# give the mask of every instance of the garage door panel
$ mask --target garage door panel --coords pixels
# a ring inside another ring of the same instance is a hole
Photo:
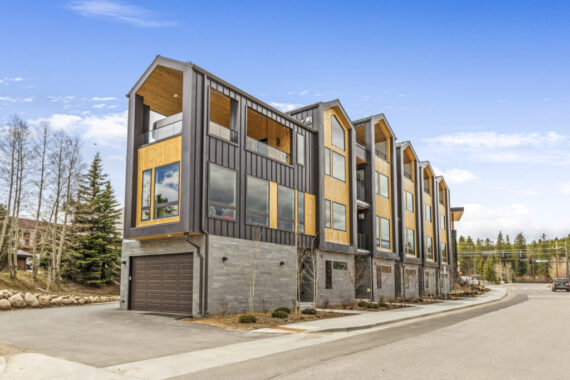
[[[131,284],[131,309],[190,314],[192,314],[193,254],[174,254],[170,255],[159,255],[132,257]]]

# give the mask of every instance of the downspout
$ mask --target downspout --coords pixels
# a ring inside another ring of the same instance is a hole
[[[206,178],[207,166],[207,162],[205,155],[207,144],[208,110],[208,101],[207,103],[208,96],[207,92],[208,86],[207,87],[208,76],[204,73],[203,92],[203,119],[202,142],[202,174],[201,172],[202,178],[201,201],[202,200],[200,229],[205,237],[205,252],[204,287],[204,315],[208,315],[208,278],[209,256],[209,234],[205,225],[207,205],[207,198],[206,194],[207,190]]]
[[[185,231],[184,236],[185,241],[191,245],[195,248],[200,260],[200,271],[199,294],[199,308],[201,315],[204,315],[204,283],[203,285],[204,279],[204,257],[201,252],[200,246],[192,242],[189,238],[189,233]]]

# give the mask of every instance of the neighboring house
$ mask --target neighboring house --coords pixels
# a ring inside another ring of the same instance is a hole
[[[427,264],[423,223],[423,175],[418,158],[409,142],[397,144],[395,135],[383,114],[352,122],[339,101],[321,102],[287,113],[283,113],[197,66],[158,56],[129,93],[129,109],[124,231],[122,255],[121,308],[199,315],[213,313],[246,311],[250,297],[250,285],[255,267],[255,288],[254,305],[257,310],[316,300],[318,305],[351,302],[356,298],[380,300],[449,291],[444,275],[449,273],[452,253],[449,247],[449,192],[443,179],[437,179],[430,168],[431,202],[434,215],[444,214],[446,227],[436,231],[437,222],[432,221],[432,253]],[[314,260],[297,264],[298,248],[306,250],[315,247]],[[297,266],[311,269],[317,276],[303,276],[297,292]],[[440,190],[446,195],[440,208],[434,189]],[[431,286],[425,287],[422,282],[426,268]]]

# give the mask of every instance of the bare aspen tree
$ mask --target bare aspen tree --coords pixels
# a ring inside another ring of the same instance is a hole
[[[314,305],[316,305],[317,297],[317,262],[315,249],[316,245],[316,237],[312,237],[310,248],[304,247],[297,243],[297,258],[296,262],[297,274],[297,297],[296,314],[299,314],[299,304],[301,301],[301,294],[303,290],[303,285],[306,281],[312,284],[312,301]]]
[[[248,279],[249,281],[249,295],[248,299],[249,313],[254,313],[255,299],[256,282],[257,272],[257,262],[259,258],[260,249],[261,233],[261,229],[256,229],[255,236],[255,244],[254,248],[251,253],[249,273]]]
[[[6,213],[0,233],[0,247],[3,247],[8,237],[9,232],[8,227],[11,223],[11,212],[12,200],[16,175],[15,176],[16,160],[16,143],[14,131],[14,122],[3,130],[0,141],[0,168],[0,173],[8,184],[8,197],[6,201]],[[11,261],[9,253],[8,254],[9,261]]]

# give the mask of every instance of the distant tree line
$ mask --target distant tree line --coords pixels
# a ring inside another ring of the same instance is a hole
[[[32,248],[31,267],[33,279],[37,280],[39,270],[45,272],[48,283],[66,278],[88,285],[103,285],[117,280],[120,274],[118,242],[120,238],[115,227],[120,212],[108,177],[103,173],[101,157],[98,152],[88,167],[83,162],[81,153],[82,145],[81,139],[61,130],[53,130],[46,121],[32,128],[18,116],[13,116],[6,126],[0,128],[0,267],[8,270],[12,278],[17,277],[17,258],[22,232],[19,226],[19,218],[34,219],[34,226],[30,238],[30,244]]]
[[[496,240],[478,238],[474,241],[472,237],[460,236],[457,243],[458,261],[463,275],[479,275],[481,279],[489,281],[529,281],[533,280],[548,281],[552,279],[553,267],[560,266],[559,272],[562,277],[566,277],[566,253],[567,245],[570,240],[570,234],[564,238],[554,238],[548,239],[544,233],[539,239],[528,243],[523,233],[518,233],[512,242],[509,235],[504,236],[500,231]]]

